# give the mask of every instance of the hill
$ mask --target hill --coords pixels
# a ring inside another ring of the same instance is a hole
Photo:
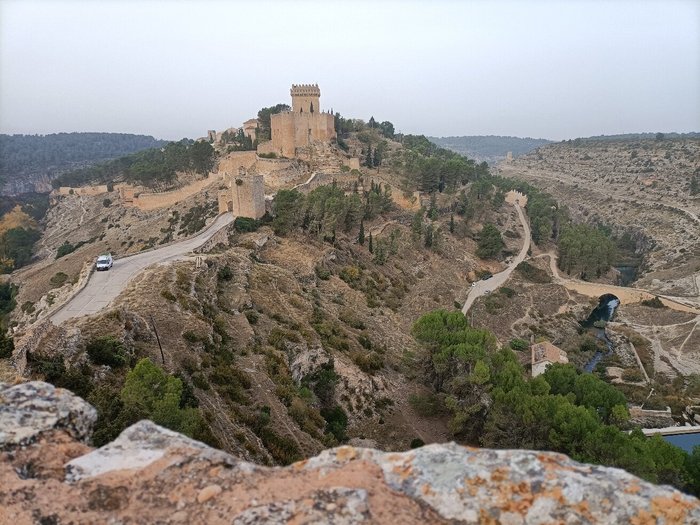
[[[78,168],[88,166],[97,162],[118,157],[146,149],[160,147],[168,143],[150,136],[118,133],[60,133],[44,135],[0,135],[0,195],[11,196],[33,191],[47,192],[51,190],[51,181],[62,173]]]
[[[524,138],[505,136],[452,136],[450,137],[428,137],[428,139],[437,145],[481,161],[493,163],[504,159],[509,151],[516,158],[552,141],[545,139]]]

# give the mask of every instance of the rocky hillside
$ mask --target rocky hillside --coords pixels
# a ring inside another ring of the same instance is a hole
[[[427,446],[403,453],[386,453],[367,448],[339,447],[285,468],[268,468],[252,464],[144,420],[132,426],[112,442],[96,450],[88,445],[96,410],[71,393],[39,381],[12,386],[0,383],[0,477],[4,484],[0,496],[0,521],[14,524],[123,522],[136,523],[325,523],[348,524],[371,523],[540,523],[563,522],[592,523],[694,523],[700,521],[700,501],[668,487],[652,485],[620,470],[577,463],[560,454],[524,451],[473,449],[450,444]]]
[[[512,162],[499,165],[500,175],[524,180],[546,190],[561,203],[567,205],[575,219],[609,227],[618,234],[628,233],[633,241],[633,248],[643,259],[638,285],[663,294],[697,298],[700,263],[700,194],[691,192],[692,179],[700,177],[700,139],[684,138],[630,140],[577,140],[547,145]]]

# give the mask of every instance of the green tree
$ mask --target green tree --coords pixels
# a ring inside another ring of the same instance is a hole
[[[365,239],[364,222],[362,220],[360,223],[360,228],[358,236],[358,242],[360,245],[364,245],[365,241]]]
[[[123,387],[120,394],[120,398],[126,409],[142,413],[158,424],[192,437],[201,425],[201,420],[196,410],[192,408],[181,408],[181,400],[183,392],[183,385],[180,379],[167,374],[147,358],[138,362],[136,366],[128,373]]]
[[[296,190],[279,190],[273,202],[274,218],[272,222],[272,227],[276,234],[281,235],[285,235],[299,227],[303,224],[305,201],[304,195]]]
[[[450,233],[454,234],[455,228],[454,220],[454,216],[452,213],[450,216],[450,220],[449,229]]]
[[[690,187],[689,187],[691,196],[692,195],[697,195],[700,191],[700,182],[697,175],[693,175],[690,182]]]
[[[373,242],[373,238],[371,230],[369,234],[369,238],[368,249],[369,253],[373,253],[374,251]]]
[[[487,258],[495,256],[500,253],[504,245],[500,232],[495,225],[487,222],[480,233],[477,251],[477,255],[482,258]]]

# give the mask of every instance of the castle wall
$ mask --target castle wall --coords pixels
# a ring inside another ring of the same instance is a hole
[[[233,175],[237,175],[240,168],[249,169],[254,165],[257,159],[256,151],[238,151],[236,152],[231,152],[219,161],[218,170],[220,172],[229,173]]]
[[[293,161],[289,159],[270,159],[262,158],[258,157],[255,164],[256,172],[263,174],[267,174],[275,171],[284,170],[290,167],[293,163]]]
[[[97,185],[95,186],[73,187],[62,187],[58,188],[57,193],[60,195],[67,195],[71,194],[87,196],[93,196],[98,195],[109,192],[107,185]]]
[[[277,154],[286,157],[294,157],[296,146],[295,127],[295,118],[296,114],[291,112],[283,112],[271,116],[271,139],[273,151]]]

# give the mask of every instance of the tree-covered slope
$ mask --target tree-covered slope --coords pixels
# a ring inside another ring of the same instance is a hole
[[[529,152],[541,146],[552,142],[546,139],[525,138],[501,136],[453,136],[451,137],[428,137],[430,141],[442,147],[473,158],[479,161],[495,162],[504,158],[508,152],[512,152],[515,157]]]
[[[0,194],[13,195],[38,189],[45,191],[50,190],[50,181],[62,173],[75,168],[87,166],[99,161],[115,158],[145,149],[164,146],[167,142],[149,136],[118,133],[60,133],[45,135],[0,135]],[[41,188],[35,186],[40,182]]]

